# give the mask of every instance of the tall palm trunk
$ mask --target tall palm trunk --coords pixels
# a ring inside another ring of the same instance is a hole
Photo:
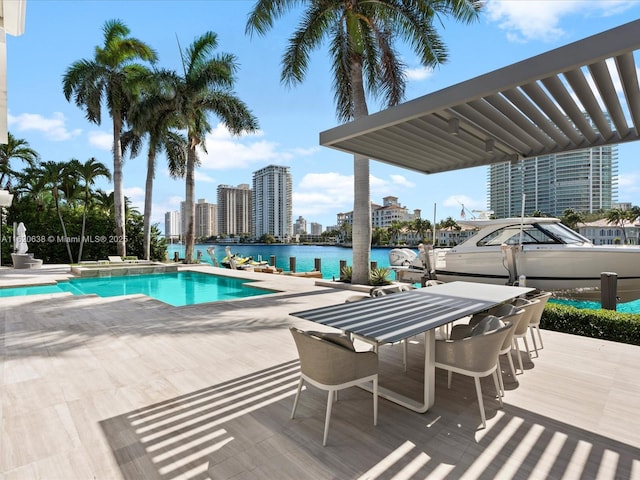
[[[370,275],[370,254],[372,229],[371,224],[369,170],[369,159],[361,155],[354,155],[354,206],[352,240],[352,284],[368,284]],[[351,73],[354,103],[354,118],[359,118],[368,115],[362,72],[362,64],[360,59],[353,59]]]
[[[121,113],[114,111],[113,114],[113,150],[114,165],[113,172],[114,194],[114,214],[117,242],[117,254],[122,257],[126,256],[126,242],[125,219],[125,206],[123,188],[123,177],[122,166],[123,168],[121,141],[120,138],[122,128]]]
[[[82,224],[81,231],[81,235],[78,254],[77,261],[79,264],[82,260],[82,256],[85,236],[86,220],[86,214],[88,206],[89,200],[89,194],[88,187],[86,187],[85,190],[83,210]]]
[[[73,258],[66,229],[66,226],[63,219],[62,214],[59,207],[59,203],[58,190],[56,186],[53,191],[53,194],[55,202],[56,210],[62,229],[65,243],[70,262],[73,263]]]
[[[147,172],[145,188],[145,199],[143,225],[144,256],[146,260],[150,260],[150,248],[151,226],[152,203],[153,185],[155,166],[156,151],[151,142],[149,149],[148,155]]]
[[[194,229],[195,205],[194,199],[195,179],[195,173],[196,153],[195,149],[198,143],[196,139],[189,137],[189,146],[187,156],[187,160],[185,176],[185,212],[186,218],[185,247],[185,263],[192,263],[194,249],[195,235]]]

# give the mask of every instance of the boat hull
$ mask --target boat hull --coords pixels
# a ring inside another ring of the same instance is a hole
[[[640,248],[634,247],[567,246],[540,246],[530,247],[525,245],[516,254],[517,275],[525,275],[527,285],[542,290],[553,291],[562,296],[573,298],[599,300],[602,273],[615,273],[617,277],[617,295],[622,303],[640,298]],[[436,272],[439,280],[448,281],[461,280],[500,284],[508,284],[510,275],[500,247],[488,247],[480,252],[453,249],[444,255],[444,261],[439,263]]]

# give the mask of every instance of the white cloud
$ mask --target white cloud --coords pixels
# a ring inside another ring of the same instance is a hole
[[[218,181],[213,177],[202,172],[200,169],[196,169],[194,175],[195,180],[196,184],[200,182],[210,183],[214,183]]]
[[[433,69],[424,67],[419,67],[415,68],[409,68],[404,71],[408,80],[418,81],[426,79],[433,75]]]
[[[409,188],[413,188],[417,185],[413,182],[412,182],[402,175],[392,175],[394,174],[390,175],[391,181],[393,185],[405,187]]]
[[[93,131],[88,133],[89,144],[93,146],[102,150],[111,151],[113,147],[113,137],[110,133],[106,133],[101,131]]]
[[[340,174],[335,172],[327,173],[310,173],[304,176],[293,193],[294,216],[311,217],[349,211],[353,209],[353,176]]]
[[[42,132],[46,138],[55,141],[64,141],[78,136],[81,132],[80,128],[70,131],[66,129],[64,115],[59,112],[54,112],[49,119],[39,114],[24,113],[17,116],[8,115],[8,124],[12,130],[23,131],[31,131],[33,130]]]
[[[265,134],[261,131],[240,136],[233,136],[224,125],[218,124],[216,128],[206,136],[205,141],[207,153],[199,152],[202,168],[212,170],[245,169],[251,168],[257,164],[261,165],[267,162],[275,162],[286,164],[297,157],[310,155],[318,151],[318,147],[306,148],[297,148],[289,150],[280,150],[277,143],[261,139]]]
[[[628,173],[626,174],[620,174],[618,178],[618,185],[620,197],[624,199],[629,198],[636,196],[639,191],[640,193],[640,173]]]
[[[548,0],[524,0],[512,1],[488,0],[486,10],[489,20],[498,24],[499,28],[506,31],[508,40],[515,42],[526,42],[532,40],[555,41],[565,36],[565,31],[559,26],[564,17],[604,16],[619,13],[631,7],[635,2],[627,0],[578,0],[570,1]]]

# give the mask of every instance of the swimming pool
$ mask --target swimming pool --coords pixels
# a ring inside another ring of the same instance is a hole
[[[46,285],[4,288],[0,289],[0,297],[6,297],[67,292],[77,295],[95,294],[101,297],[108,297],[135,294],[143,294],[173,306],[182,306],[202,303],[236,299],[274,293],[270,290],[249,286],[250,281],[205,273],[187,271],[158,274],[119,276],[99,278],[83,278],[61,281],[54,285]]]

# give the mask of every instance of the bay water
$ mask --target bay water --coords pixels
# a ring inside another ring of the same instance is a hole
[[[315,259],[320,259],[322,276],[325,279],[340,278],[340,261],[345,260],[348,266],[352,266],[352,248],[333,246],[305,245],[275,244],[231,244],[230,248],[232,253],[242,257],[250,256],[257,261],[262,260],[271,263],[271,257],[275,255],[276,267],[286,271],[290,271],[290,258],[296,258],[295,272],[308,272],[314,270]],[[225,255],[225,244],[195,244],[194,253],[196,257],[200,254],[200,261],[212,264],[214,263],[206,249],[213,247],[215,259],[220,267]],[[389,252],[392,247],[371,248],[371,262],[377,262],[377,267],[389,267]],[[173,259],[176,251],[180,258],[184,258],[185,245],[168,245],[168,259]]]

